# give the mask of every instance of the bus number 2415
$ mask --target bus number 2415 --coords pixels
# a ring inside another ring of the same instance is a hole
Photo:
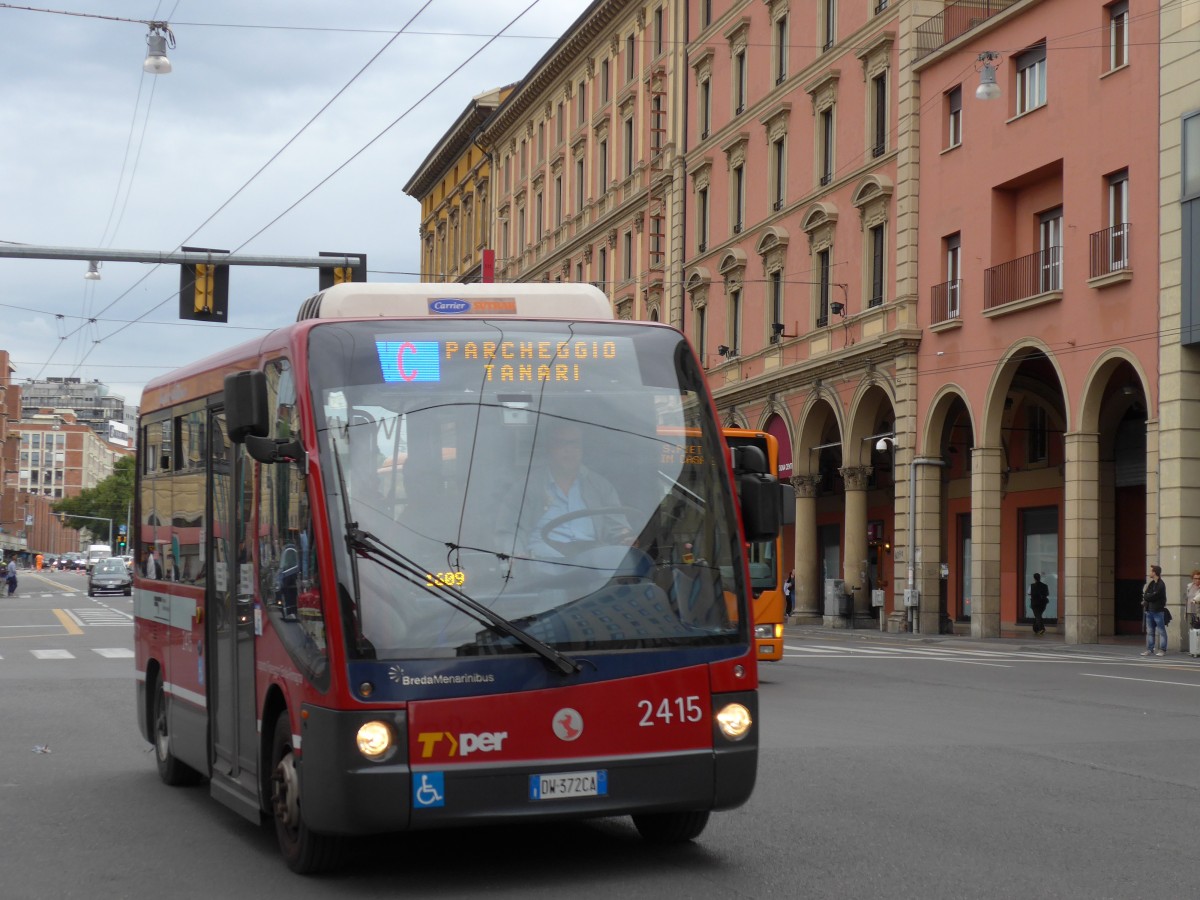
[[[684,697],[663,698],[656,707],[651,700],[639,700],[638,706],[642,713],[640,727],[650,727],[660,724],[670,724],[676,721],[680,723],[698,723],[703,717],[699,696],[693,695]]]

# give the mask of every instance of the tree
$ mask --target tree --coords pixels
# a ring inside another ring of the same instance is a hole
[[[78,531],[86,529],[107,539],[108,535],[103,524],[87,518],[73,518],[72,515],[111,519],[113,523],[113,539],[117,540],[119,524],[126,524],[133,497],[135,469],[135,459],[130,455],[116,461],[112,474],[92,488],[84,490],[77,496],[63,499],[52,506],[54,512],[62,514],[63,525]]]

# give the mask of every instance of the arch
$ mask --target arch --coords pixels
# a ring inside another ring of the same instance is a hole
[[[1066,419],[1063,423],[1063,431],[1072,431],[1071,406],[1066,380],[1060,365],[1045,343],[1039,339],[1027,337],[1015,342],[1003,355],[993,371],[991,381],[987,389],[983,408],[982,425],[976,433],[981,445],[989,447],[1000,447],[1006,400],[1017,371],[1028,356],[1036,352],[1044,356],[1056,375],[1059,390],[1063,399],[1063,408]]]
[[[842,411],[835,392],[823,386],[817,386],[806,403],[796,429],[793,448],[794,464],[793,473],[797,476],[817,474],[819,457],[810,449],[823,443],[823,436],[832,428],[841,440],[845,432]]]
[[[968,392],[961,386],[956,383],[948,383],[941,386],[931,399],[927,409],[923,432],[920,441],[921,452],[913,455],[929,455],[934,453],[933,447],[940,453],[940,444],[941,436],[945,431],[948,416],[956,401],[961,401],[966,411],[973,438],[979,434],[975,413],[970,404]]]
[[[1121,347],[1113,347],[1097,358],[1085,376],[1082,392],[1080,409],[1078,414],[1079,430],[1083,432],[1097,432],[1101,431],[1102,407],[1108,384],[1121,365],[1128,365],[1136,374],[1143,398],[1147,400],[1147,410],[1149,410],[1149,382],[1143,367],[1137,357]]]
[[[851,402],[848,432],[846,436],[842,463],[847,466],[870,465],[874,442],[869,442],[865,439],[875,433],[876,426],[880,420],[880,414],[885,408],[890,414],[890,420],[894,423],[896,406],[894,391],[891,384],[875,376],[879,373],[870,373],[861,380]]]
[[[835,225],[838,219],[838,211],[836,205],[831,203],[819,202],[809,207],[802,219],[801,228],[806,232],[810,233],[824,225]]]
[[[764,256],[772,250],[788,247],[790,237],[786,229],[781,226],[770,226],[763,231],[755,246],[755,252],[760,256]]]
[[[739,248],[730,248],[721,259],[717,270],[719,274],[725,276],[737,269],[746,267],[747,261],[747,256],[745,252]]]
[[[894,192],[894,184],[891,179],[884,175],[872,174],[862,179],[855,188],[851,200],[852,206],[861,207],[873,200],[890,198]]]

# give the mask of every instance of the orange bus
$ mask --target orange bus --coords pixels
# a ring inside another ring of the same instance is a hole
[[[782,658],[785,611],[784,582],[786,578],[782,556],[782,538],[778,534],[773,540],[748,543],[747,549],[753,604],[754,637],[758,660],[777,660]],[[760,431],[727,427],[722,430],[727,443],[733,449],[750,446],[759,448],[767,459],[769,476],[778,479],[778,441],[773,435]],[[786,525],[794,520],[794,503],[784,501],[782,513]]]

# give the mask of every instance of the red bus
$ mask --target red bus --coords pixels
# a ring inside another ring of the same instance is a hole
[[[350,836],[449,825],[628,815],[647,839],[678,842],[699,836],[711,812],[743,804],[754,786],[757,761],[757,681],[745,542],[766,540],[778,531],[782,496],[760,452],[726,450],[699,363],[681,333],[660,324],[613,320],[605,295],[587,285],[354,285],[334,286],[303,303],[296,323],[150,382],[141,401],[136,494],[135,635],[138,721],[168,785],[206,779],[212,795],[253,822],[272,816],[283,857],[299,873],[332,868]],[[684,462],[691,448],[704,462]]]
[[[782,537],[778,535],[771,539],[748,544],[750,584],[752,589],[754,634],[757,657],[760,661],[781,659],[783,654],[783,641],[786,606],[783,588],[786,577],[782,555]],[[756,447],[766,456],[770,476],[778,478],[778,442],[774,436],[765,432],[728,427],[722,431],[730,448]],[[794,520],[794,495],[787,486],[782,511],[782,524],[791,524]]]

